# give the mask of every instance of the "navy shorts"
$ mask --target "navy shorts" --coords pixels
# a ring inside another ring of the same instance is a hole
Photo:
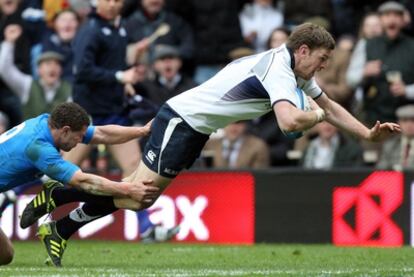
[[[199,156],[205,144],[210,136],[196,131],[190,126],[174,111],[168,105],[164,104],[159,111],[152,124],[151,129],[151,134],[145,146],[142,159],[145,165],[153,171],[164,177],[173,178],[177,176],[182,170],[191,166]]]

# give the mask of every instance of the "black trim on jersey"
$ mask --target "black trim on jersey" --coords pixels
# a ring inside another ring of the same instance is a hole
[[[319,97],[323,95],[324,92],[322,90],[321,93],[317,96],[312,99],[315,100],[319,98]]]
[[[295,66],[295,59],[293,51],[291,48],[286,47],[288,51],[291,58],[291,65],[290,65],[292,70],[294,70]]]
[[[251,76],[238,84],[227,92],[221,99],[222,100],[231,102],[244,100],[251,99],[268,99],[270,98],[266,90],[256,76]]]
[[[267,75],[270,70],[272,64],[274,60],[275,54],[276,53],[272,53],[272,57],[267,69],[262,79],[262,83],[264,81]]]
[[[271,106],[273,110],[273,106],[277,103],[283,101],[285,101],[291,104],[295,107],[297,107],[293,102],[287,99],[280,99],[278,100],[273,103],[272,104]]]

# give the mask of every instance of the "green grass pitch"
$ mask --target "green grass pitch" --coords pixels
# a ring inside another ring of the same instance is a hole
[[[251,276],[374,276],[414,276],[414,249],[408,247],[400,248],[340,248],[327,245],[292,245],[262,244],[251,246],[230,246],[179,244],[149,244],[91,241],[69,241],[63,261],[64,268],[53,268],[42,265],[46,255],[40,242],[15,242],[15,259],[11,265],[0,267],[0,276],[114,276],[118,277],[135,276]]]

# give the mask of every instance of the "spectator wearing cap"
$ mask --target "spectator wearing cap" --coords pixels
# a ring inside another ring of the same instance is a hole
[[[179,16],[172,12],[164,10],[165,0],[140,0],[141,8],[136,10],[133,14],[128,17],[126,21],[126,27],[128,35],[131,41],[135,43],[137,52],[149,51],[150,60],[153,57],[155,46],[161,44],[176,47],[179,52],[181,59],[188,61],[193,58],[194,50],[194,40],[192,30],[189,24]],[[168,26],[168,31],[159,36],[152,44],[149,38],[162,25]]]
[[[398,2],[388,1],[379,6],[378,11],[380,15],[380,20],[384,31],[384,35],[367,40],[366,49],[366,60],[364,63],[362,85],[364,89],[364,105],[363,107],[367,124],[374,124],[376,120],[385,121],[394,121],[397,107],[414,100],[414,75],[412,71],[414,67],[414,39],[407,36],[402,33],[402,29],[405,25],[403,16],[406,8]]]
[[[15,25],[10,25],[6,27],[4,34],[5,39],[1,45],[0,52],[0,76],[3,80],[13,91],[20,98],[23,108],[23,115],[24,119],[35,117],[42,113],[50,112],[57,104],[68,101],[71,96],[71,85],[67,82],[61,79],[62,68],[61,64],[63,57],[59,54],[55,52],[45,52],[38,58],[37,65],[40,79],[36,80],[32,76],[21,71],[16,66],[14,60],[15,43],[22,32],[21,26]]]
[[[396,115],[401,128],[401,133],[398,135],[391,138],[383,144],[379,160],[376,166],[379,169],[397,170],[410,169],[414,169],[414,105],[410,104],[399,107],[396,111]]]
[[[148,100],[160,107],[169,99],[179,94],[196,86],[193,80],[180,72],[182,65],[182,61],[179,50],[177,48],[167,45],[156,45],[154,53],[154,62],[153,67],[155,74],[154,78],[143,82],[142,84],[147,94]]]

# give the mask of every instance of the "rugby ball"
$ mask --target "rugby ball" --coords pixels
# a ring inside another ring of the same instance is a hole
[[[297,87],[295,91],[296,93],[296,107],[304,111],[309,111],[311,110],[309,101],[308,100],[307,96],[302,89],[298,88]],[[304,132],[305,131],[297,131],[295,132],[283,132],[283,134],[287,137],[291,139],[297,139],[303,136]]]

